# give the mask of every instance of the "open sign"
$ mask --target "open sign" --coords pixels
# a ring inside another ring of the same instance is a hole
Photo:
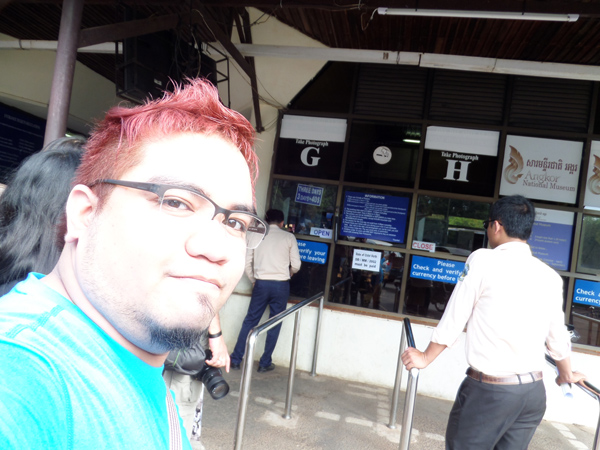
[[[315,236],[317,236],[328,239],[331,239],[332,235],[332,230],[330,229],[312,227],[310,231],[310,235]]]

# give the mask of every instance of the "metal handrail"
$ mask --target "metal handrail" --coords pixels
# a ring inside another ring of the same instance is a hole
[[[410,445],[410,439],[412,431],[412,427],[418,380],[420,370],[416,368],[412,368],[409,372],[409,376],[407,383],[403,419],[399,449],[402,450],[408,450]],[[409,318],[404,318],[404,327],[406,334],[406,338],[408,347],[416,348]]]
[[[402,329],[400,347],[399,345],[399,350],[394,388],[392,396],[392,403],[390,411],[390,418],[388,426],[389,428],[394,429],[396,428],[396,421],[397,411],[399,399],[399,394],[401,386],[403,371],[403,364],[401,358],[402,353],[406,347],[406,334],[404,326]]]
[[[322,314],[324,303],[324,299],[323,292],[294,305],[252,329],[247,338],[245,356],[243,364],[239,398],[238,405],[238,415],[234,443],[234,450],[241,450],[244,430],[247,406],[250,389],[251,376],[254,358],[254,352],[257,338],[261,333],[270,329],[277,325],[290,315],[295,313],[295,321],[289,372],[288,385],[286,396],[286,404],[284,418],[290,419],[291,408],[295,369],[298,346],[298,341],[301,309],[318,300],[319,300],[319,306],[313,356],[313,364],[311,375],[315,377]]]
[[[350,276],[330,286],[330,290],[333,291],[339,286],[348,282],[352,280],[352,276]]]
[[[407,384],[401,433],[400,440],[400,450],[406,450],[409,448],[413,421],[417,387],[420,370],[413,367],[409,372],[409,377]],[[392,405],[390,412],[390,419],[388,427],[392,429],[396,429],[396,416],[403,369],[401,356],[406,346],[416,348],[412,329],[409,318],[404,318],[404,323],[399,350],[396,378],[393,392]]]
[[[584,380],[580,383],[576,383],[576,387],[577,386],[597,401],[599,402],[599,409],[600,407],[600,390],[590,383]],[[600,412],[599,417],[595,433],[594,441],[592,450],[600,450]],[[557,365],[554,359],[550,355],[546,354],[545,357],[547,362],[557,371]]]
[[[587,320],[591,322],[600,323],[600,320],[598,319],[587,316],[573,312],[572,315],[575,317],[581,318]]]
[[[337,288],[343,285],[348,283],[351,285],[352,280],[352,276],[348,276],[350,277],[345,278],[330,286],[330,295],[332,296],[334,295]],[[346,303],[346,297],[347,291],[342,294],[344,296],[339,299],[340,304],[341,303]],[[334,296],[333,298],[329,300],[332,301],[336,302],[336,300]]]

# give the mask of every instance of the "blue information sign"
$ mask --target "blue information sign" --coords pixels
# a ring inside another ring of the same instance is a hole
[[[575,286],[573,300],[574,303],[594,306],[600,306],[600,282],[596,282],[592,281],[576,279],[575,282]]]
[[[540,208],[536,210],[536,219],[533,226],[531,237],[528,241],[532,251],[533,255],[540,259],[555,269],[560,270],[568,270],[569,259],[571,251],[571,241],[573,230],[574,212],[555,211]]]
[[[324,243],[310,241],[298,240],[297,242],[299,250],[300,256],[301,261],[314,263],[321,264],[325,265],[327,260],[328,250],[328,245]]]
[[[411,266],[410,277],[446,283],[456,284],[459,277],[464,269],[465,263],[463,262],[417,256],[413,256]]]
[[[346,192],[340,235],[399,243],[404,243],[404,239],[409,201],[408,197],[400,197],[378,194],[350,192]]]

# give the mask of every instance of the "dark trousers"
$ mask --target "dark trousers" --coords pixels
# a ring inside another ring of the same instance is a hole
[[[289,281],[256,280],[253,290],[247,314],[244,320],[233,352],[231,355],[231,363],[240,364],[244,356],[247,337],[250,332],[259,322],[268,305],[270,309],[269,317],[271,318],[285,310],[290,290]],[[281,323],[275,327],[267,331],[267,335],[264,352],[259,362],[260,367],[266,367],[271,365],[272,361],[271,357],[277,342],[281,326]]]
[[[446,450],[522,450],[526,449],[543,417],[546,407],[546,395],[543,380],[519,385],[502,385],[483,383],[467,377],[460,386],[455,402],[451,411],[446,432]]]

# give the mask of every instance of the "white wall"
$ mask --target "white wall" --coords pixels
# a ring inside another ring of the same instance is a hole
[[[259,215],[264,215],[275,138],[278,114],[279,110],[285,108],[292,99],[318,72],[324,65],[323,61],[284,59],[286,58],[256,57],[255,62],[259,94],[261,98],[260,107],[262,123],[266,130],[257,136],[256,151],[260,159],[260,176],[256,187],[257,207]],[[251,23],[258,22],[251,28],[253,44],[264,44],[293,45],[307,47],[323,47],[323,44],[313,40],[272,18],[266,20],[261,11],[253,8],[248,8]],[[255,124],[249,81],[245,75],[239,75],[244,72],[230,58],[232,84],[231,107],[247,115],[251,113],[252,123]],[[234,29],[232,38],[233,42],[239,42],[237,33]]]
[[[0,102],[45,119],[49,102],[56,52],[52,51],[30,50],[10,50],[0,49]],[[116,96],[114,83],[97,74],[77,61],[68,120],[68,127],[82,134],[87,134],[94,119],[101,118],[108,109],[120,101]],[[0,40],[14,40],[10,36],[0,35]]]
[[[395,320],[325,309],[323,315],[317,366],[317,374],[334,377],[350,381],[367,383],[389,388],[391,392],[394,386],[400,341],[403,323],[399,318]],[[420,372],[417,393],[453,401],[459,386],[464,378],[468,366],[465,358],[463,333],[459,345],[442,353],[432,365]],[[544,418],[552,421],[577,424],[595,428],[598,422],[598,402],[578,388],[573,387],[572,392],[575,397],[571,400],[563,398],[561,389],[554,383],[555,373],[548,365],[544,370],[544,379],[547,395],[547,410]],[[233,350],[249,301],[249,296],[233,295],[222,310],[221,315],[222,328],[228,348]],[[317,308],[308,307],[303,309],[297,363],[297,370],[311,371],[317,315]],[[278,343],[273,356],[274,363],[283,367],[289,367],[294,322],[293,315],[284,321]],[[575,370],[585,373],[596,387],[600,387],[600,357],[578,352],[572,354],[572,364]],[[416,347],[423,351],[427,346],[434,328],[428,326],[412,324]],[[264,348],[265,334],[258,339],[254,359],[258,361]],[[408,374],[403,368],[402,385],[405,390]],[[400,393],[399,415],[404,401],[405,391]]]

